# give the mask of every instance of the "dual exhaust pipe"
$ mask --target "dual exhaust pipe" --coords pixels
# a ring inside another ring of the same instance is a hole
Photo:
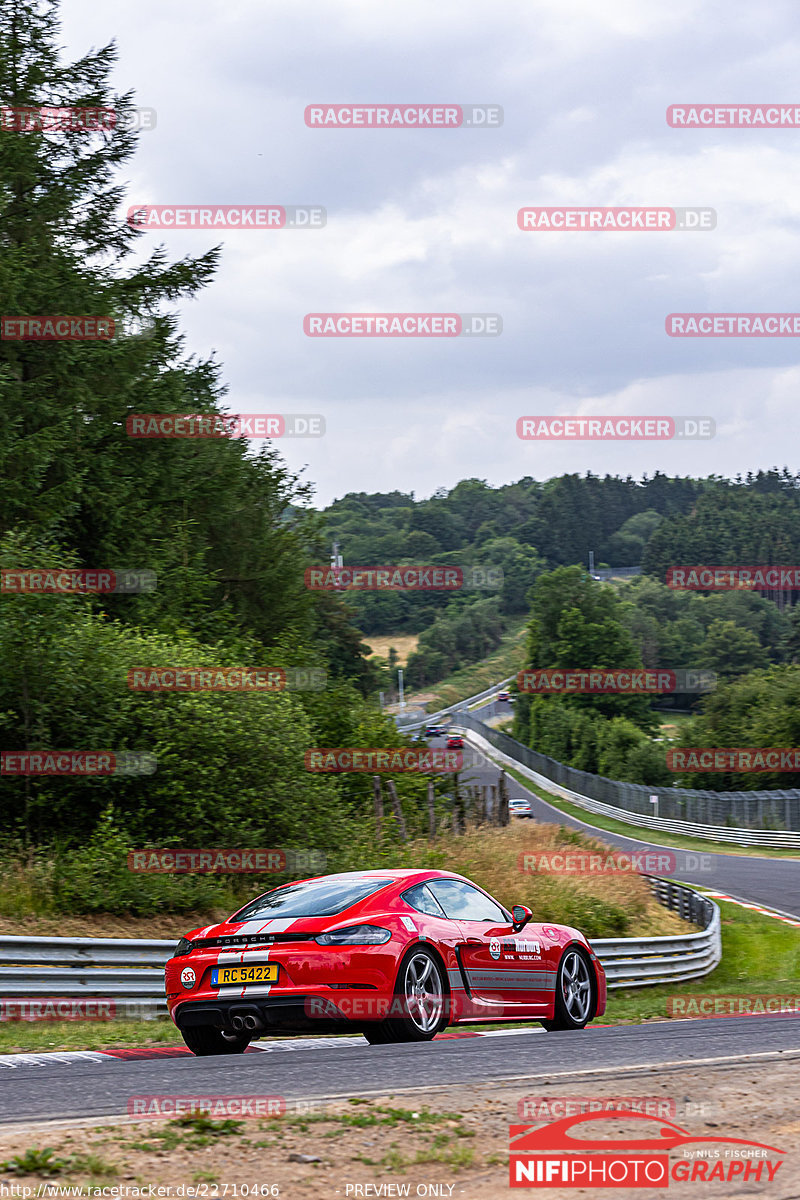
[[[259,1017],[251,1013],[244,1015],[236,1013],[231,1018],[231,1023],[234,1030],[238,1033],[246,1032],[251,1033],[263,1028],[263,1024]]]

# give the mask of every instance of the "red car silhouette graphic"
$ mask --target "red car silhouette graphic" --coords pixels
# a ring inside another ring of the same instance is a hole
[[[540,1127],[528,1125],[511,1125],[510,1130],[510,1154],[562,1151],[583,1152],[596,1150],[644,1152],[665,1152],[690,1143],[739,1145],[759,1148],[777,1154],[786,1153],[774,1147],[745,1139],[725,1137],[703,1137],[696,1135],[665,1119],[634,1112],[619,1113],[597,1112],[567,1117]],[[627,1137],[598,1139],[574,1137],[571,1132],[574,1127],[602,1120],[616,1119],[620,1117],[633,1121],[647,1122],[652,1131],[655,1125],[659,1129],[648,1137],[634,1138]]]

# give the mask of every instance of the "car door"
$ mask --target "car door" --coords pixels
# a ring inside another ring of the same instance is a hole
[[[541,1015],[548,1011],[552,1003],[555,984],[555,971],[552,960],[552,949],[539,926],[526,926],[521,932],[515,933],[510,915],[482,890],[464,881],[444,879],[428,881],[428,886],[447,916],[456,921],[461,930],[462,940],[456,950],[469,993],[477,1005],[476,1015],[485,1015],[487,1019],[501,1019],[505,1016]]]
[[[429,889],[429,881],[415,885],[401,894],[399,900],[405,906],[407,915],[401,915],[401,919],[409,931],[416,932],[422,941],[431,941],[443,956],[448,976],[453,1015],[459,1017],[464,1016],[467,1006],[463,970],[459,964],[458,951],[464,936],[459,922],[448,918]]]

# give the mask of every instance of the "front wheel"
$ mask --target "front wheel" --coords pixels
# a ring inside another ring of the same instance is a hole
[[[590,963],[584,951],[575,947],[569,947],[562,957],[557,973],[555,995],[554,1018],[540,1022],[547,1031],[583,1029],[587,1023],[594,1015],[596,1004]]]
[[[243,1053],[248,1047],[250,1040],[247,1036],[226,1036],[218,1029],[212,1026],[192,1026],[179,1030],[186,1045],[196,1056],[207,1056],[228,1054]]]
[[[364,1035],[371,1044],[381,1044],[431,1040],[445,1025],[446,988],[439,963],[432,953],[422,946],[416,946],[401,965],[395,989],[393,1009],[402,1015],[390,1017],[364,1030]]]

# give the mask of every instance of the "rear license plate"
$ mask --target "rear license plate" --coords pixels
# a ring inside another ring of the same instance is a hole
[[[214,988],[229,985],[265,984],[278,982],[278,963],[245,966],[216,967],[212,969],[211,984]]]

